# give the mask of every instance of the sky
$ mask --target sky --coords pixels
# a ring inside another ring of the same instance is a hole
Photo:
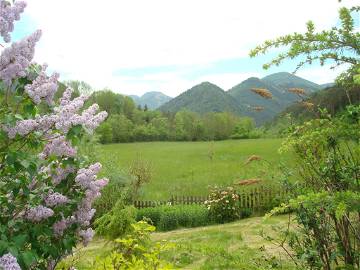
[[[266,55],[254,58],[249,57],[249,51],[266,40],[294,32],[304,32],[306,21],[313,20],[318,30],[326,29],[338,24],[338,10],[342,5],[351,6],[356,4],[356,0],[343,0],[341,4],[336,0],[205,0],[104,0],[100,1],[88,0],[27,0],[28,5],[20,21],[16,23],[13,40],[19,39],[38,29],[42,29],[43,35],[36,49],[35,61],[39,63],[48,63],[50,71],[59,71],[62,80],[83,80],[96,89],[109,88],[118,93],[140,95],[149,91],[160,91],[173,97],[203,81],[209,81],[227,90],[251,76],[262,77],[278,71],[293,72],[296,65],[296,61],[288,61],[279,67],[263,70],[262,65],[282,50],[273,51]],[[296,75],[320,84],[331,82],[344,68],[330,70],[328,66],[313,65],[302,69]]]

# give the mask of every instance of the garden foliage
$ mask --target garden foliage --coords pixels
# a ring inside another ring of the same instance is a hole
[[[290,133],[281,150],[286,151],[293,151],[297,162],[296,173],[299,179],[295,198],[271,211],[270,215],[292,210],[298,226],[294,229],[290,225],[282,232],[283,238],[278,240],[268,236],[269,240],[277,242],[286,252],[290,258],[299,268],[312,269],[360,269],[360,182],[360,106],[353,105],[349,91],[355,89],[358,78],[360,47],[360,34],[356,29],[354,19],[358,14],[360,7],[356,6],[352,8],[341,8],[339,12],[340,24],[328,30],[316,32],[313,22],[308,22],[306,34],[293,33],[267,42],[251,51],[251,56],[265,53],[271,48],[285,46],[289,49],[285,53],[281,53],[269,63],[264,65],[264,69],[281,63],[286,59],[293,59],[297,57],[303,57],[297,68],[317,61],[322,65],[329,62],[337,66],[346,64],[350,67],[338,77],[337,84],[343,88],[347,97],[348,105],[345,111],[340,115],[334,117],[322,109],[318,118],[308,121],[299,126],[293,126]]]
[[[166,231],[173,230],[179,228],[188,228],[193,227],[204,226],[209,225],[214,223],[210,218],[208,210],[204,206],[200,205],[175,205],[173,206],[163,206],[144,208],[137,210],[136,219],[139,220],[145,219],[155,226],[160,231]]]
[[[95,263],[94,269],[99,270],[113,270],[117,269],[140,270],[149,270],[147,269],[162,270],[173,269],[173,267],[160,256],[165,251],[171,248],[171,244],[164,242],[153,242],[150,238],[150,234],[155,231],[155,227],[143,221],[139,221],[139,222],[132,224],[131,232],[122,238],[119,238],[114,241],[114,247],[111,254],[104,258],[98,258]]]

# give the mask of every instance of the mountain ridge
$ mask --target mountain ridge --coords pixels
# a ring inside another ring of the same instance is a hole
[[[136,105],[139,105],[143,107],[146,105],[149,109],[156,109],[165,103],[172,99],[172,97],[168,96],[163,93],[159,91],[151,91],[145,93],[141,96],[134,95],[130,95],[128,96],[132,98]]]
[[[302,99],[294,93],[289,92],[289,88],[303,88],[308,95],[321,90],[323,86],[297,76],[287,72],[277,72],[261,78],[253,77],[248,78],[226,91],[215,85],[209,82],[203,82],[191,88],[159,107],[159,110],[169,112],[176,112],[184,109],[201,113],[216,111],[229,111],[241,116],[248,116],[254,118],[258,125],[269,121],[275,116],[291,104]],[[273,97],[272,99],[264,99],[250,90],[254,88],[264,88],[270,91]],[[264,109],[261,111],[254,111],[255,107]],[[210,97],[212,93],[215,97]],[[208,93],[205,89],[209,89]]]
[[[177,112],[181,110],[187,110],[196,112],[200,113],[215,112],[231,112],[235,114],[239,114],[242,110],[235,100],[230,96],[222,89],[218,86],[212,83],[208,82],[203,82],[196,85],[182,93],[178,96],[159,107],[159,110],[166,112]]]

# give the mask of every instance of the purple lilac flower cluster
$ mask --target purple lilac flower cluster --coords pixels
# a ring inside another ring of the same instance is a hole
[[[28,74],[26,70],[29,66],[34,56],[36,42],[40,39],[41,35],[41,31],[39,29],[38,31],[18,42],[14,42],[11,46],[4,49],[1,54],[0,59],[0,78],[6,85],[10,86],[13,79],[20,77],[24,77]]]
[[[73,126],[80,125],[88,132],[94,131],[107,116],[106,112],[97,113],[99,106],[95,104],[86,109],[81,111],[88,97],[84,95],[72,99],[73,90],[68,87],[63,94],[57,107],[49,107],[52,113],[45,115],[37,115],[32,119],[18,120],[14,126],[0,126],[7,132],[9,139],[13,139],[18,135],[23,137],[34,132],[48,141],[40,155],[42,166],[37,175],[33,176],[29,188],[35,194],[43,193],[43,187],[50,191],[39,197],[44,199],[42,204],[24,208],[16,218],[21,218],[33,223],[44,222],[44,226],[56,218],[57,221],[51,224],[55,236],[60,237],[64,235],[67,228],[72,237],[81,238],[85,245],[93,238],[94,232],[89,226],[95,211],[92,207],[93,201],[100,196],[100,191],[108,182],[107,178],[97,179],[96,175],[101,168],[100,163],[96,163],[86,168],[77,169],[79,165],[64,165],[69,157],[75,157],[77,153],[65,136]],[[39,74],[29,72],[29,67],[32,63],[36,44],[42,35],[40,30],[4,49],[0,56],[0,79],[8,88],[9,94],[13,82],[19,78],[26,77],[33,82],[25,86],[24,91],[37,106],[43,100],[49,105],[54,105],[54,95],[58,88],[59,75],[55,73],[50,76],[46,75],[46,65],[43,65]],[[8,1],[0,0],[0,34],[6,43],[10,41],[10,33],[14,27],[14,21],[19,19],[26,6],[25,2],[19,1],[11,5]],[[20,269],[15,257],[9,253],[0,257],[0,269],[7,270],[16,270]],[[72,207],[72,214],[67,217],[60,211],[68,209],[57,207],[64,204],[68,207]],[[69,179],[67,186],[71,186],[70,191],[61,185],[56,186],[65,179]],[[49,260],[49,269],[54,269],[56,264],[54,260]],[[51,178],[51,183],[47,181],[37,181],[41,177]],[[76,173],[76,178],[68,177],[69,173]],[[79,198],[81,202],[77,205],[71,204]],[[55,156],[59,159],[48,159],[49,156]],[[27,205],[32,205],[31,200]]]
[[[50,156],[53,155],[60,157],[74,157],[76,154],[76,149],[72,148],[71,143],[66,140],[65,136],[61,136],[57,134],[54,138],[51,138],[47,144],[45,146],[42,153],[41,152],[39,156],[41,159],[45,159]]]
[[[62,97],[60,100],[60,106],[54,109],[56,113],[57,117],[55,126],[58,129],[66,133],[73,126],[78,125],[82,125],[87,128],[90,133],[107,117],[107,112],[103,111],[97,114],[96,113],[100,107],[96,104],[94,104],[87,109],[83,111],[81,115],[77,113],[83,107],[84,103],[88,98],[85,94],[71,100],[71,96],[73,92],[72,88],[67,88],[64,92]]]
[[[40,205],[35,207],[34,207],[27,210],[26,215],[25,214],[26,218],[27,219],[34,222],[38,222],[42,220],[46,219],[54,215],[54,211],[51,209]]]
[[[65,167],[67,168],[58,167],[56,168],[54,173],[51,173],[51,177],[53,185],[55,186],[57,185],[68,176],[68,174],[72,173],[75,171],[73,167],[69,166]]]
[[[95,213],[95,209],[91,207],[92,203],[96,198],[100,196],[100,190],[108,183],[108,179],[105,178],[97,180],[95,175],[100,171],[101,167],[101,163],[95,163],[87,168],[83,168],[79,170],[75,179],[75,182],[79,184],[85,191],[85,198],[81,202],[75,214],[76,219],[78,224],[82,226],[89,226],[90,222],[92,218]],[[79,234],[83,239],[84,245],[89,241],[89,237],[93,235],[89,231],[80,233]]]
[[[53,231],[55,235],[55,236],[59,237],[63,235],[64,232],[70,225],[75,223],[75,218],[72,216],[67,218],[62,217],[62,219],[54,223],[52,229],[53,227]]]
[[[14,21],[18,20],[20,19],[20,15],[24,10],[26,6],[26,2],[22,1],[16,1],[13,6],[8,2],[4,0],[0,0],[0,34],[3,38],[6,43],[11,41],[11,38],[9,33],[13,31],[14,29]]]
[[[16,259],[12,254],[8,253],[0,257],[0,269],[7,270],[21,270],[21,269]]]
[[[33,101],[37,104],[41,103],[41,98],[44,98],[49,105],[53,105],[53,100],[55,93],[56,92],[58,88],[58,84],[57,82],[59,78],[59,74],[58,73],[54,73],[49,77],[47,76],[45,70],[46,72],[47,65],[43,65],[41,71],[34,81],[33,81],[31,85],[26,85],[25,87],[25,91]]]
[[[86,128],[89,133],[95,129],[104,121],[107,116],[107,112],[103,111],[97,114],[96,113],[100,107],[96,104],[94,104],[85,110],[81,114],[77,114],[83,106],[88,97],[84,95],[71,100],[72,89],[69,88],[65,90],[60,101],[60,106],[54,108],[55,114],[40,116],[36,116],[35,120],[31,119],[21,120],[17,121],[14,127],[2,127],[8,134],[8,138],[13,139],[17,134],[24,136],[35,130],[45,132],[49,131],[54,126],[62,132],[67,133],[72,126],[81,125]],[[48,103],[53,103],[52,99],[57,88],[57,75],[50,78],[46,79],[44,74],[38,76],[42,77],[37,82],[26,88],[28,93],[34,100],[36,102],[40,101],[40,98],[45,97]],[[60,139],[59,139],[52,143],[60,143]],[[44,85],[40,83],[44,81]]]
[[[28,134],[36,129],[38,125],[37,121],[36,121],[32,119],[28,119],[26,120],[21,120],[17,121],[15,126],[14,127],[10,127],[4,126],[3,129],[8,133],[8,137],[12,139],[13,138],[15,138],[16,134],[18,134],[22,136],[24,136]]]
[[[92,239],[95,233],[93,229],[89,228],[85,230],[81,230],[78,232],[79,236],[83,239],[83,243],[85,247]]]
[[[46,205],[46,206],[50,207],[54,207],[59,205],[67,203],[70,200],[67,197],[57,192],[55,192],[47,195],[44,200]]]

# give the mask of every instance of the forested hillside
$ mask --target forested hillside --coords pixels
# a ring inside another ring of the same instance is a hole
[[[194,112],[201,113],[201,114],[209,112],[230,112],[234,114],[241,115],[243,110],[241,105],[237,103],[235,99],[230,96],[222,89],[214,84],[208,82],[204,82],[195,86],[176,97],[160,107],[159,110],[166,112],[177,112],[185,109]]]
[[[212,83],[206,82],[197,85],[161,106],[159,110],[166,112],[177,112],[184,109],[202,114],[209,112],[223,112],[225,111],[242,116],[248,116],[255,119],[256,124],[260,125],[267,121],[271,120],[274,116],[283,110],[292,103],[300,99],[299,96],[295,95],[288,90],[292,88],[299,88],[304,89],[307,94],[320,90],[322,86],[286,72],[280,72],[261,78],[251,77],[235,86],[226,92]],[[251,90],[254,88],[268,89],[272,95],[272,99],[259,99],[257,95]]]
[[[319,91],[311,94],[308,99],[305,100],[305,102],[298,102],[288,107],[283,111],[271,122],[267,125],[279,128],[280,126],[284,127],[288,125],[290,121],[293,123],[300,123],[313,118],[319,117],[322,111],[326,110],[326,112],[332,115],[335,115],[342,112],[346,107],[347,105],[351,104],[355,105],[360,103],[360,87],[358,86],[352,88],[347,91],[344,90],[344,88],[338,86],[334,86]]]

